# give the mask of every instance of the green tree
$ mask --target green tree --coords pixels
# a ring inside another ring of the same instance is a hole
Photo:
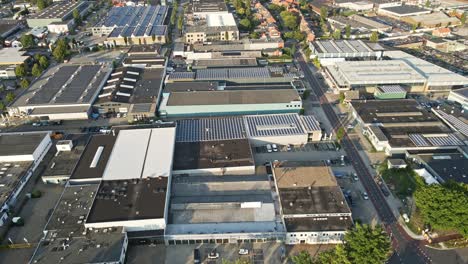
[[[73,17],[76,25],[80,25],[82,21],[82,19],[80,13],[78,9],[74,9],[73,12]]]
[[[151,37],[153,42],[155,42],[156,37],[155,34],[152,34]]]
[[[333,33],[333,39],[337,40],[341,38],[341,31],[340,29],[336,29]]]
[[[15,98],[15,94],[11,92],[10,92],[6,95],[5,99],[7,102],[8,103],[14,102],[13,101]]]
[[[128,39],[125,35],[123,38],[125,45],[128,45]]]
[[[345,30],[345,34],[347,39],[349,39],[351,35],[351,27],[350,25],[346,25]]]
[[[466,22],[466,12],[463,12],[463,13],[460,18],[460,20],[463,26]]]
[[[29,34],[23,34],[20,39],[20,41],[23,47],[25,48],[29,48],[33,47],[35,43],[34,40],[33,36]]]
[[[247,18],[243,18],[245,19],[241,19],[239,22],[239,26],[240,25],[242,29],[246,30],[250,30],[250,29],[252,25],[251,26],[251,21]]]
[[[42,69],[44,69],[48,68],[49,64],[49,61],[46,56],[41,56],[38,61],[40,66],[41,66]]]
[[[374,31],[371,33],[371,35],[369,39],[371,42],[378,42],[379,38],[378,32]]]
[[[327,19],[328,13],[328,8],[326,6],[322,6],[320,9],[320,17],[322,21],[325,21]]]
[[[25,64],[23,64],[25,63],[21,64],[17,66],[16,65],[15,71],[15,75],[18,77],[22,77],[26,76],[27,73]]]
[[[295,264],[312,264],[312,258],[308,252],[306,251],[301,251],[299,254],[291,257],[291,261]]]
[[[172,11],[171,15],[170,20],[171,25],[175,25],[176,18],[177,16],[178,6],[177,2],[174,2]]]
[[[48,6],[48,4],[46,0],[37,0],[37,6],[39,10],[42,10]]]
[[[336,137],[338,141],[341,141],[343,138],[345,134],[345,131],[343,127],[341,127],[337,130],[336,135]]]
[[[182,32],[183,24],[183,16],[180,16],[178,20],[178,25],[177,26],[180,32],[181,30]]]
[[[64,39],[59,39],[56,44],[55,48],[53,49],[52,54],[55,59],[60,62],[62,62],[68,54],[68,44],[66,40]]]
[[[292,30],[293,30],[297,29],[299,22],[298,16],[294,13],[286,11],[284,11],[280,13],[280,15],[283,21],[284,25],[285,26]]]
[[[412,30],[413,32],[417,29],[418,25],[417,23],[413,24],[412,25]]]
[[[321,64],[317,56],[313,58],[312,62],[316,68],[320,69],[321,68]]]
[[[416,189],[414,194],[416,206],[420,211],[425,222],[429,224],[434,228],[442,230],[456,230],[466,237],[468,237],[468,185],[467,185],[450,182],[449,183],[442,185],[433,184],[429,186],[420,184]]]
[[[1,111],[5,110],[5,106],[4,103],[0,101],[0,111]]]
[[[426,0],[425,5],[425,7],[429,8],[431,5],[431,4],[430,0]]]
[[[343,104],[345,99],[345,95],[344,92],[340,92],[339,96],[339,100],[341,104]]]
[[[344,250],[348,260],[352,263],[370,264],[377,263],[382,263],[388,259],[391,248],[391,244],[387,235],[381,227],[377,227],[373,228],[369,225],[364,225],[356,224],[354,229],[346,233],[345,238]]]
[[[21,88],[25,88],[29,87],[30,83],[26,78],[23,78],[20,82],[20,84]]]
[[[250,33],[250,38],[253,39],[259,39],[260,38],[260,34],[257,32],[254,32]]]
[[[32,71],[31,72],[33,76],[38,77],[42,74],[43,69],[41,67],[38,63],[35,63],[32,68]]]

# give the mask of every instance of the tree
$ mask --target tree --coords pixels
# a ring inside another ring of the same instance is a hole
[[[328,10],[326,6],[322,6],[320,9],[320,17],[322,21],[325,21],[327,18],[328,14]]]
[[[345,30],[345,34],[347,39],[349,39],[351,35],[351,27],[350,25],[346,25]]]
[[[68,54],[68,44],[66,40],[64,39],[59,39],[56,44],[55,48],[53,49],[52,54],[55,59],[60,62],[62,62]]]
[[[430,0],[426,0],[425,5],[425,7],[429,8],[431,5],[431,4]]]
[[[379,37],[378,32],[374,31],[371,33],[371,35],[369,39],[371,42],[378,42]]]
[[[412,24],[412,30],[413,32],[417,29],[418,25],[416,24]]]
[[[314,57],[312,62],[316,68],[320,69],[321,68],[321,64],[317,56],[315,57]]]
[[[4,103],[0,101],[0,111],[2,111],[6,108],[5,107]]]
[[[155,34],[152,34],[151,37],[153,42],[155,42],[156,37]]]
[[[241,19],[239,22],[239,26],[240,25],[242,29],[246,30],[250,30],[250,29],[252,25],[251,26],[251,21],[247,18],[243,18],[245,19]]]
[[[33,36],[29,34],[23,34],[20,39],[20,41],[23,47],[25,48],[29,48],[33,47],[35,43],[34,40]]]
[[[174,2],[172,11],[171,15],[170,20],[171,25],[175,25],[176,18],[177,14],[178,6],[177,2]]]
[[[463,26],[466,22],[466,12],[463,12],[463,13],[460,18],[460,20]]]
[[[37,0],[37,6],[39,10],[42,10],[48,6],[48,4],[46,0]]]
[[[181,30],[182,32],[183,24],[183,16],[180,16],[178,20],[178,25],[177,26],[180,32]]]
[[[22,77],[26,76],[27,72],[26,71],[26,67],[24,63],[23,64],[19,64],[21,65],[16,66],[15,71],[15,75],[18,77]]]
[[[295,264],[313,264],[312,259],[310,255],[307,251],[301,251],[299,254],[291,257],[291,261]]]
[[[33,76],[38,77],[42,74],[43,69],[41,67],[38,63],[35,63],[32,68],[32,71],[31,72]]]
[[[257,32],[251,32],[249,37],[252,39],[259,39],[260,38],[260,34]]]
[[[339,96],[339,100],[341,104],[343,104],[345,99],[345,95],[344,92],[340,92]]]
[[[125,45],[128,45],[128,39],[125,35],[123,38]]]
[[[80,13],[78,9],[74,9],[73,12],[73,17],[76,25],[80,25],[82,20]]]
[[[345,134],[345,131],[343,127],[341,127],[337,130],[336,135],[336,137],[338,141],[341,141],[343,138]]]
[[[333,33],[333,39],[337,40],[341,38],[341,31],[340,29],[336,29]]]
[[[25,88],[29,87],[30,83],[26,78],[23,78],[20,82],[20,84],[21,88]]]
[[[454,182],[451,182],[441,185],[434,184],[430,185],[419,184],[414,194],[416,206],[420,211],[425,223],[429,224],[434,228],[442,230],[456,230],[466,237],[468,237],[468,207],[466,206],[468,203],[468,185],[459,184]]]
[[[38,59],[39,65],[40,65],[42,69],[44,69],[48,68],[49,64],[49,62],[46,56],[40,56],[39,61]]]
[[[10,92],[6,95],[5,99],[7,102],[8,103],[14,102],[13,101],[15,98],[15,94],[11,92]]]

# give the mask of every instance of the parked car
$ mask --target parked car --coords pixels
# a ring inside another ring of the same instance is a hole
[[[240,248],[238,254],[241,255],[248,255],[249,254],[249,250],[244,248]]]
[[[367,193],[366,192],[362,192],[362,196],[364,200],[368,200],[369,198]]]
[[[287,151],[290,152],[292,148],[291,149],[291,145],[287,145]]]
[[[357,174],[355,172],[353,175],[353,179],[354,181],[358,181],[359,179]]]
[[[199,249],[194,249],[194,263],[196,264],[201,263],[200,253]]]
[[[277,145],[276,144],[272,144],[273,151],[276,152],[278,151]]]
[[[272,146],[269,144],[266,145],[267,151],[269,153],[273,152],[272,151]]]
[[[219,257],[219,253],[218,253],[215,251],[211,251],[208,255],[208,259],[218,259]]]

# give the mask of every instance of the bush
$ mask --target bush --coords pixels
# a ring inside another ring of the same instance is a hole
[[[39,190],[33,190],[31,193],[31,198],[40,198],[42,196],[42,192]]]

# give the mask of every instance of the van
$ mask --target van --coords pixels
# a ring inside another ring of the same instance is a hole
[[[194,263],[196,264],[201,263],[200,253],[199,249],[194,249]]]
[[[272,148],[270,144],[267,144],[266,146],[268,154],[269,153],[273,152],[272,151]]]

